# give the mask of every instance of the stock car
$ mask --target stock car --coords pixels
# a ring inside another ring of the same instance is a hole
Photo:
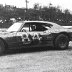
[[[72,40],[72,32],[65,28],[55,23],[46,21],[18,21],[20,22],[16,22],[5,31],[1,31],[0,34],[0,54],[2,54],[7,50],[11,48],[13,49],[18,48],[25,48],[36,47],[40,47],[51,46],[58,49],[67,49],[70,41]]]

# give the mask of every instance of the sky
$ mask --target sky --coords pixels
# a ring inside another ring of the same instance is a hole
[[[50,2],[51,3],[52,3],[53,6],[60,6],[62,10],[63,9],[70,9],[68,10],[72,11],[72,0],[28,0],[28,8],[32,8],[35,3],[38,3],[43,6],[48,6]],[[22,8],[25,7],[25,0],[0,0],[0,4],[6,5],[5,4],[9,5],[13,5],[21,8],[22,6]]]

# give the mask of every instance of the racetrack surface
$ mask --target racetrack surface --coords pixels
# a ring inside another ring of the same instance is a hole
[[[53,49],[50,47],[42,48],[38,48],[36,49],[37,48],[27,49],[13,50],[9,51],[9,52],[2,56],[0,56],[0,72],[72,72],[72,41],[69,45],[69,49],[65,50],[59,50]]]

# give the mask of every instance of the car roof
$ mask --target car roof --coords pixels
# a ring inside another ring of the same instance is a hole
[[[47,21],[20,21],[18,22],[25,23],[30,23],[34,22],[41,23],[48,23],[53,25],[57,25],[59,24]]]

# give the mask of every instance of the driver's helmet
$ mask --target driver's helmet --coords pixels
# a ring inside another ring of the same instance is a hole
[[[37,28],[36,27],[35,25],[31,25],[32,32],[33,31]]]

